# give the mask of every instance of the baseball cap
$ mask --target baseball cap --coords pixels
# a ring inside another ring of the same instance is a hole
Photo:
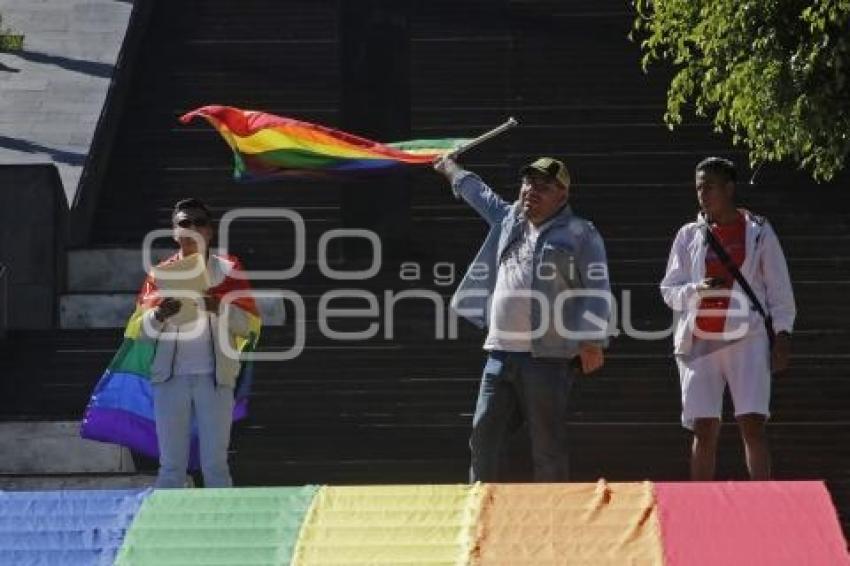
[[[570,183],[570,175],[564,163],[558,160],[548,157],[541,157],[533,162],[521,168],[520,174],[525,175],[532,171],[544,174],[553,178],[564,187],[568,187]]]

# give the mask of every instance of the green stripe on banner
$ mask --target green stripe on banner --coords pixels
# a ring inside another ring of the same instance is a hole
[[[266,488],[156,490],[144,503],[128,531],[115,563],[122,566],[213,565],[232,565],[249,566],[289,564],[305,515],[318,489],[314,486],[299,487]]]
[[[122,343],[118,351],[114,357],[109,367],[110,370],[115,373],[119,372],[130,373],[149,378],[151,365],[155,352],[155,348],[153,343],[126,338]]]
[[[283,149],[265,151],[257,153],[244,153],[242,156],[246,163],[261,163],[265,165],[296,169],[321,169],[333,167],[347,162],[358,161],[391,160],[391,158],[384,158],[380,156],[373,157],[351,158],[329,155],[309,150],[287,148]]]

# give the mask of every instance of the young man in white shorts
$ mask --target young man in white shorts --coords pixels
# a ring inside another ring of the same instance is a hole
[[[696,167],[696,193],[701,210],[696,221],[684,225],[677,234],[672,246],[665,276],[660,286],[664,301],[674,312],[674,351],[680,375],[683,407],[682,422],[694,435],[691,457],[691,480],[713,480],[725,386],[729,387],[746,454],[747,466],[752,480],[770,479],[770,458],[766,436],[766,422],[770,414],[771,372],[783,372],[788,366],[791,333],[796,313],[794,298],[785,258],[775,232],[764,218],[735,206],[736,171],[731,161],[714,157],[703,160]],[[760,305],[755,305],[733,273],[731,262],[737,267]],[[773,350],[769,347],[770,334],[774,335]]]

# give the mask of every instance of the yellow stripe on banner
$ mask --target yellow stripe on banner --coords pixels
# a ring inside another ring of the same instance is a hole
[[[601,566],[621,566],[626,565],[663,566],[663,549],[653,488],[649,482],[608,484],[601,479],[598,484],[487,484],[478,529],[477,549],[472,564],[484,566],[543,566],[567,564],[591,564]]]
[[[359,158],[390,159],[375,152],[335,143],[325,143],[315,136],[305,137],[297,137],[284,132],[272,129],[265,129],[244,137],[229,132],[239,151],[246,154],[253,154],[276,150],[297,149],[344,158]]]
[[[481,496],[481,485],[414,485],[410,486],[377,486],[323,487],[317,495],[301,529],[292,564],[300,566],[344,564],[458,566],[469,563]]]
[[[247,311],[245,311],[248,316],[249,320],[249,327],[250,331],[258,335],[259,335],[261,329],[262,323],[261,317],[257,315]]]
[[[141,332],[142,317],[146,311],[141,305],[137,305],[134,311],[129,318],[125,328],[124,337],[126,338],[135,340],[140,336]]]
[[[259,337],[261,329],[262,322],[260,317],[243,309],[243,312],[247,315],[248,321],[249,331],[255,339]],[[238,335],[234,337],[236,350],[241,352],[250,344],[250,339]]]

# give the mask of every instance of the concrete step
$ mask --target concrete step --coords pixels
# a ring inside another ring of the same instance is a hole
[[[121,292],[110,293],[74,293],[62,295],[60,299],[60,329],[92,329],[121,328],[125,326],[128,317],[133,311],[137,293]],[[284,302],[280,299],[263,297],[256,300],[265,326],[282,326],[285,322]]]
[[[0,423],[0,454],[4,455],[0,460],[0,475],[11,476],[72,475],[87,474],[131,474],[135,472],[133,460],[128,450],[120,446],[86,440],[80,437],[79,432],[80,423],[76,421],[51,421],[47,422],[8,422]]]
[[[75,250],[68,252],[68,293],[60,297],[60,329],[122,328],[134,307],[136,295],[145,276],[142,248],[95,248]],[[265,326],[281,326],[286,319],[282,300],[271,298],[260,298],[258,302]],[[150,262],[155,263],[174,254],[174,248],[152,248]]]
[[[0,475],[0,490],[7,491],[78,490],[129,489],[142,489],[152,487],[156,479],[154,475],[134,473],[126,474],[51,474],[29,475]]]
[[[70,293],[100,292],[138,292],[145,275],[141,248],[137,249],[115,248],[104,248],[100,249],[81,249],[68,252],[68,271],[67,287]],[[175,251],[170,248],[155,248],[151,250],[152,262],[156,263],[172,255]]]
[[[141,247],[137,248],[105,248],[70,250],[67,256],[67,293],[74,294],[105,293],[109,294],[122,293],[138,293],[145,277],[144,260]],[[176,253],[174,248],[151,248],[149,261],[154,265]],[[282,269],[277,257],[273,254],[270,265],[248,265],[246,269],[260,270],[265,269]],[[259,250],[278,249],[284,244],[278,243],[271,244],[261,241],[262,245],[255,245]],[[315,260],[305,262],[315,271]],[[331,257],[328,263],[336,268],[335,258]],[[240,255],[244,264],[245,258]],[[337,269],[346,269],[344,266]]]

